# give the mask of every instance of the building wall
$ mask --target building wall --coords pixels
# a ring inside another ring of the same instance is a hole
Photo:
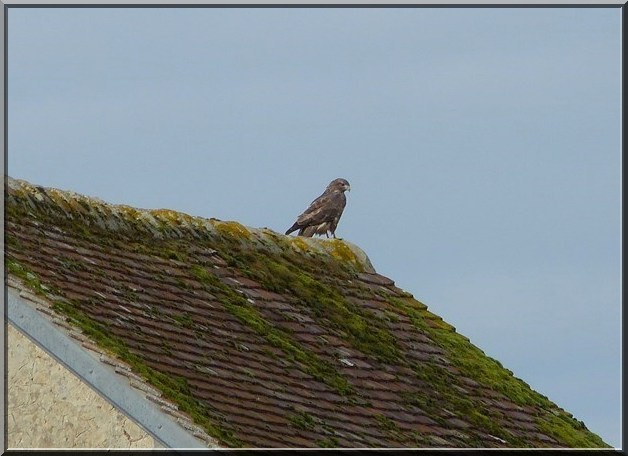
[[[9,324],[7,334],[7,448],[149,448],[162,447],[150,435],[119,411],[70,371]]]

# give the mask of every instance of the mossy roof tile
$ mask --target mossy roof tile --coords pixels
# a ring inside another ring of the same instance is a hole
[[[136,378],[142,378],[196,422],[198,426],[228,446],[263,447],[306,447],[329,446],[356,447],[416,446],[533,447],[605,446],[601,439],[552,402],[537,393],[487,356],[390,279],[375,272],[363,251],[345,241],[286,237],[266,229],[248,228],[234,222],[204,219],[166,210],[151,211],[111,205],[70,192],[41,188],[9,178],[5,197],[7,260],[10,279],[37,293],[111,359],[124,361]]]

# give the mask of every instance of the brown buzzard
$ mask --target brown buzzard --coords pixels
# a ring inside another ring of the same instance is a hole
[[[307,209],[299,216],[294,224],[284,233],[287,235],[298,229],[298,235],[302,236],[311,237],[316,234],[320,235],[325,234],[328,238],[330,233],[335,238],[335,231],[346,204],[345,191],[350,191],[350,186],[347,180],[339,178],[332,181],[321,195],[313,201]]]

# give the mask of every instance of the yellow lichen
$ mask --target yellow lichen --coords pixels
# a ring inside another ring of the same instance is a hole
[[[190,215],[183,213],[167,209],[159,209],[155,210],[151,210],[150,213],[158,219],[172,223],[180,224],[185,222],[189,222],[193,219]]]
[[[241,224],[237,222],[233,221],[227,222],[215,222],[215,226],[220,234],[225,235],[232,237],[238,237],[243,238],[250,239],[251,234],[247,228]]]
[[[50,198],[54,201],[58,203],[64,203],[65,201],[65,197],[64,199],[63,194],[56,189],[48,189],[47,193]]]
[[[117,207],[119,212],[123,215],[131,218],[135,220],[138,220],[141,214],[138,210],[132,207],[125,205],[120,205],[118,206]]]
[[[303,251],[307,251],[312,250],[310,246],[303,238],[299,237],[292,237],[290,241],[292,245]]]
[[[72,204],[74,200],[68,201],[61,192],[55,189],[52,189],[47,192],[50,198],[62,209],[67,212],[77,208]]]
[[[88,210],[81,204],[81,200],[78,198],[69,198],[67,201],[68,205],[75,211],[80,213],[84,213]]]
[[[339,260],[344,261],[355,263],[359,263],[358,259],[352,249],[348,246],[341,240],[337,239],[329,240],[331,247],[330,254],[335,258]]]

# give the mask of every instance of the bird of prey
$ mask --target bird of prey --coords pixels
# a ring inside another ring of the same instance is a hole
[[[302,236],[311,237],[316,234],[320,235],[324,234],[329,238],[330,233],[335,238],[335,231],[346,204],[345,191],[350,191],[350,186],[348,180],[339,178],[332,181],[321,195],[313,201],[305,211],[298,217],[296,221],[285,233],[287,235],[299,229],[298,235]]]

